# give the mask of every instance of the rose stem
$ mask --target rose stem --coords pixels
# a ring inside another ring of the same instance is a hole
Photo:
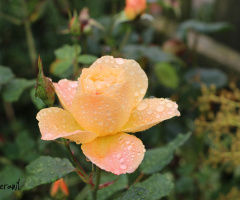
[[[95,185],[92,190],[92,200],[97,200],[97,190],[98,192],[101,176],[101,169],[100,168],[96,166],[96,181]]]
[[[62,141],[68,152],[73,163],[74,163],[77,170],[77,173],[82,180],[86,183],[89,184],[90,182],[89,183],[89,178],[88,176],[82,167],[74,156],[70,148],[69,143],[66,139],[62,138]]]

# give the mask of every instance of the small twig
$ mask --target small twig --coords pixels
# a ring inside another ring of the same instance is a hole
[[[99,189],[100,189],[104,188],[113,184],[119,180],[119,175],[118,178],[114,181],[107,182],[99,185]]]
[[[133,184],[135,184],[141,180],[144,176],[144,174],[142,172],[134,182]]]

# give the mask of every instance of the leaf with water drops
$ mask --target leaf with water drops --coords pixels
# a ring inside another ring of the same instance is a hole
[[[42,156],[37,159],[29,164],[26,168],[26,173],[25,177],[26,179],[23,187],[22,190],[29,190],[39,185],[53,182],[61,178],[65,175],[71,172],[75,171],[75,169],[72,165],[68,159],[64,158],[63,159],[59,158],[55,158],[47,156]]]
[[[116,200],[133,200],[131,199],[138,200],[158,200],[162,198],[163,197],[168,196],[171,191],[172,190],[174,185],[173,184],[171,180],[165,175],[157,174],[153,174],[152,176],[142,182],[134,184],[132,187],[131,186],[127,192],[126,192],[119,198]]]
[[[180,134],[171,142],[167,145],[168,146],[153,149],[146,151],[144,159],[140,166],[140,169],[142,173],[149,174],[157,172],[161,170],[172,160],[174,153],[174,151],[184,143],[190,137],[191,133],[187,133],[189,134]]]
[[[133,186],[131,187],[130,187],[128,191],[124,193],[123,194],[122,196],[114,200],[134,200],[132,199],[137,200],[147,200],[147,199],[149,192],[147,189],[141,187]]]

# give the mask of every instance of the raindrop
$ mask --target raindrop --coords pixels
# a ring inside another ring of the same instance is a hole
[[[130,144],[128,147],[128,150],[131,150],[132,148],[132,146]]]
[[[107,112],[106,110],[106,115],[111,115],[111,111],[109,109]]]
[[[98,125],[103,125],[103,123],[104,122],[100,121],[99,120]]]
[[[139,96],[139,92],[137,90],[134,94],[135,96]]]
[[[123,163],[125,159],[123,158],[121,158],[120,161],[120,163]]]
[[[130,145],[130,141],[126,141],[127,146],[129,143]]]
[[[119,152],[116,156],[118,160],[121,156],[121,155]]]
[[[167,103],[166,107],[167,106],[169,108],[173,107],[173,104],[171,103]]]
[[[130,71],[130,75],[134,75],[134,71]]]
[[[137,108],[137,110],[143,110],[147,108],[148,106],[149,105],[145,102],[143,102],[139,104]]]
[[[145,89],[143,87],[140,91],[141,94],[145,94]]]
[[[153,109],[152,111],[151,109],[147,111],[147,115],[148,113],[149,115],[153,113]]]
[[[149,97],[150,99],[155,98],[155,96],[151,96]]]
[[[163,105],[159,105],[156,107],[156,111],[160,112],[164,111],[164,106]]]
[[[120,167],[122,169],[126,169],[128,167],[124,164],[121,164]]]
[[[160,118],[160,115],[158,114],[157,113],[156,118]]]

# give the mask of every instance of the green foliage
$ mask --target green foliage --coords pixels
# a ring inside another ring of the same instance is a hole
[[[45,107],[45,105],[41,99],[35,96],[35,88],[31,88],[33,89],[30,91],[30,96],[32,101],[36,107],[36,108],[40,110],[41,109]]]
[[[166,63],[162,62],[164,63],[158,63],[154,66],[154,70],[158,79],[159,82],[165,86],[172,89],[176,89],[178,87],[179,83],[179,77],[176,70],[173,65],[169,64],[170,63]]]
[[[141,199],[154,200],[158,200],[162,198],[163,197],[168,196],[173,188],[173,184],[171,180],[165,175],[158,174],[154,174],[149,177],[149,178],[142,182],[135,184],[131,187],[130,187],[128,191],[123,194],[122,197],[121,197],[116,200]]]
[[[9,166],[5,166],[2,170],[1,168],[0,177],[0,185],[8,184],[8,186],[13,184],[15,185],[15,189],[11,190],[13,189],[4,188],[6,189],[1,188],[1,191],[0,200],[4,200],[9,199],[11,198],[9,196],[21,187],[22,183],[22,177],[23,175],[20,169],[11,165],[7,165]],[[19,184],[17,183],[19,180]]]
[[[56,58],[61,59],[70,59],[70,60],[74,59],[76,54],[77,54],[77,55],[81,53],[81,47],[78,45],[74,46],[76,45],[65,45],[55,50],[54,53],[56,57]]]
[[[84,55],[80,55],[78,58],[78,62],[84,64],[91,64],[96,61],[97,57],[92,55],[82,54]]]
[[[232,25],[226,22],[216,22],[212,23],[204,22],[196,20],[189,20],[187,21],[186,21],[181,24],[180,25],[178,29],[178,34],[182,39],[186,39],[187,35],[187,31],[192,30],[196,31],[197,32],[205,34],[209,34],[224,31],[228,31],[232,29],[233,28]]]
[[[109,186],[101,189],[98,192],[98,200],[104,200],[108,199],[116,192],[122,190],[126,188],[128,183],[127,175],[125,174],[118,176],[117,176],[113,174],[103,173],[101,176],[101,184],[103,184],[109,182],[116,181],[116,182]],[[88,199],[91,200],[91,194]]]
[[[172,160],[174,153],[175,150],[183,144],[189,138],[191,134],[190,133],[182,135],[183,134],[181,134],[177,136],[174,140],[164,147],[163,147],[152,149],[146,151],[144,159],[141,164],[140,167],[141,172],[147,174],[155,173],[161,170]]]
[[[4,100],[4,101],[9,102],[13,102],[18,101],[20,97],[24,90],[35,85],[35,79],[31,80],[29,80],[21,78],[16,78],[11,80],[3,87],[2,96]]]
[[[29,164],[26,168],[26,179],[23,187],[22,190],[29,190],[39,185],[53,182],[61,178],[65,175],[71,172],[75,171],[75,169],[72,165],[67,159],[55,158],[48,156],[42,156],[37,159]]]
[[[180,59],[176,57],[171,54],[166,53],[161,50],[161,48],[153,46],[138,45],[134,45],[130,44],[132,45],[126,45],[123,50],[123,52],[126,58],[131,59],[139,60],[141,57],[145,57],[149,59],[152,62],[167,62],[176,63],[180,65],[183,65],[183,63]]]
[[[2,85],[7,83],[8,82],[12,79],[13,79],[14,75],[11,70],[10,68],[2,66],[0,66],[0,90]]]
[[[227,76],[224,72],[219,69],[212,69],[200,68],[197,68],[189,70],[186,74],[185,73],[184,79],[195,88],[200,89],[201,85],[204,84],[208,87],[212,85],[214,85],[218,88],[220,88],[226,85],[228,81],[228,77]]]
[[[55,92],[54,87],[50,79],[46,77],[45,76],[43,72],[42,60],[41,59],[39,55],[38,62],[38,74],[36,87],[36,91],[35,96],[40,98],[45,104],[49,106],[53,106],[53,104],[55,100]]]

